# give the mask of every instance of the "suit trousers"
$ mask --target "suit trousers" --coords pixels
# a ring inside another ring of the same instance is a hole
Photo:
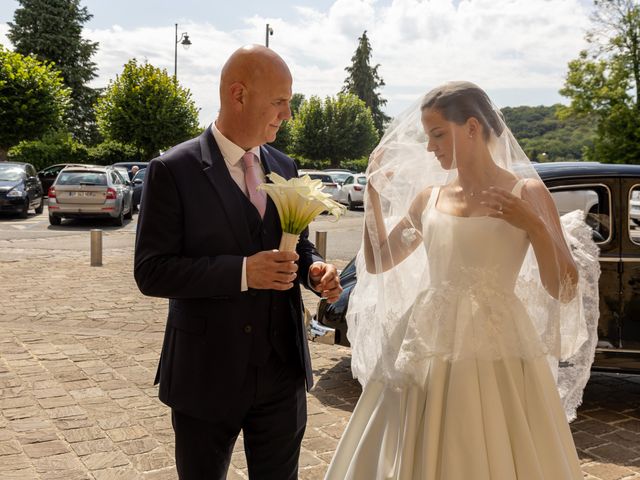
[[[300,447],[306,425],[307,412],[304,373],[297,361],[283,362],[273,350],[264,366],[250,366],[241,393],[235,397],[240,400],[232,405],[228,413],[213,422],[191,417],[172,409],[172,421],[175,434],[175,452],[177,469],[180,480],[225,480],[236,440],[242,429],[249,476],[250,480],[297,480]],[[224,386],[220,384],[220,395],[225,395]]]

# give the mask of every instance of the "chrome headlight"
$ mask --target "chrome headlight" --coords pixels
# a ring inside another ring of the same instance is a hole
[[[7,193],[7,197],[10,198],[23,197],[25,193],[25,191],[21,189],[15,188],[14,188]]]

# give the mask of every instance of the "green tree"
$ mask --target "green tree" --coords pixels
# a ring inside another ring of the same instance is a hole
[[[291,118],[290,120],[284,121],[281,126],[274,141],[270,143],[273,147],[284,152],[289,152],[291,145],[292,138],[291,131]],[[294,93],[290,101],[290,108],[293,120],[300,109],[300,107],[304,100],[304,95],[300,93]]]
[[[50,130],[61,127],[64,114],[67,108],[70,93],[68,89],[64,87],[61,77],[49,64],[43,64],[34,58],[21,55],[7,50],[0,45],[0,161],[7,159],[7,150],[23,140],[30,140],[37,139]]]
[[[342,91],[344,93],[352,93],[362,100],[371,111],[376,129],[381,137],[387,122],[391,119],[382,112],[381,108],[388,102],[375,91],[386,84],[378,73],[379,63],[373,67],[370,64],[372,52],[371,46],[365,30],[359,39],[359,43],[354,55],[351,59],[352,65],[345,68],[349,75],[346,79]]]
[[[578,58],[569,63],[569,69],[564,86],[560,93],[571,100],[570,105],[560,110],[560,118],[591,118],[596,124],[597,136],[592,149],[586,153],[589,158],[607,162],[624,163],[640,163],[640,6],[636,0],[594,0],[595,11],[592,17],[593,28],[586,35],[590,48],[581,52]]]
[[[15,47],[15,51],[24,55],[34,55],[37,59],[54,63],[56,69],[60,70],[65,85],[71,89],[71,108],[67,110],[66,124],[75,137],[85,142],[92,142],[97,140],[97,129],[95,123],[94,104],[100,92],[87,86],[88,82],[95,78],[97,69],[96,64],[90,60],[98,48],[97,43],[82,38],[83,25],[92,18],[86,7],[80,7],[80,0],[18,0],[19,5],[14,14],[14,22],[9,22],[8,37]]]
[[[123,72],[110,83],[104,94],[99,100],[96,108],[98,124],[101,132],[107,139],[135,146],[140,150],[145,160],[151,159],[163,150],[191,137],[199,131],[198,120],[198,112],[189,90],[179,86],[165,70],[161,70],[147,63],[139,65],[133,58],[124,67]]]
[[[339,94],[336,98],[327,97],[323,103],[316,95],[303,103],[296,117],[292,123],[292,150],[294,154],[314,160],[323,160],[328,159],[331,167],[339,167],[342,161],[356,159],[369,154],[378,140],[377,134],[371,113],[362,100],[351,94]]]
[[[559,104],[551,106],[534,106],[506,107],[501,110],[507,124],[529,158],[540,162],[555,161],[584,160],[584,150],[593,147],[596,134],[595,127],[588,118],[570,118],[562,119],[558,118],[557,111],[563,107]]]

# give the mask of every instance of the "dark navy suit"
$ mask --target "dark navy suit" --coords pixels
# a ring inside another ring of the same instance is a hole
[[[168,319],[157,376],[160,400],[171,407],[176,435],[176,457],[180,479],[225,478],[233,445],[239,430],[243,430],[250,477],[258,479],[297,479],[297,458],[306,420],[305,383],[308,390],[312,385],[312,372],[305,332],[299,280],[306,284],[310,264],[322,259],[304,232],[297,246],[299,271],[293,288],[287,291],[257,290],[240,291],[243,258],[261,251],[278,248],[281,232],[277,211],[269,198],[263,220],[232,178],[209,127],[202,135],[177,146],[150,162],[146,176],[138,226],[135,254],[135,277],[142,294],[169,299]],[[271,146],[261,146],[261,161],[265,173],[275,172],[287,179],[298,175],[293,160]]]

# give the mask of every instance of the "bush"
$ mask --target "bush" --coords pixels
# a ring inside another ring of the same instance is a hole
[[[141,154],[134,146],[125,144],[112,140],[108,140],[89,149],[88,153],[89,163],[101,165],[110,165],[119,162],[136,162],[141,160]]]
[[[10,161],[24,162],[32,164],[36,170],[40,170],[54,164],[63,163],[88,163],[88,151],[87,147],[72,138],[70,134],[65,132],[55,132],[57,133],[48,134],[39,140],[23,141],[11,148],[8,153],[8,157]]]

